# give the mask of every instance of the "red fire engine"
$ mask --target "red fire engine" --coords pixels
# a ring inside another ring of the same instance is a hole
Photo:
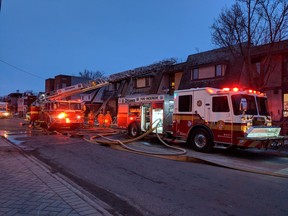
[[[131,137],[137,137],[140,133],[148,130],[156,126],[158,124],[157,131],[157,133],[162,133],[170,129],[171,130],[172,121],[173,103],[173,97],[168,95],[138,95],[127,96],[127,97],[118,99],[118,117],[117,115],[118,123],[118,127],[128,129],[128,132]],[[160,121],[159,125],[157,120],[161,120]]]
[[[157,96],[142,96],[135,98],[119,98],[118,121],[118,127],[127,128],[130,136],[138,136],[141,132],[146,130],[151,127],[151,123],[159,117],[162,121],[159,132],[168,132],[170,123],[172,120],[172,133],[174,137],[184,140],[196,151],[207,152],[211,151],[215,146],[220,147],[228,147],[235,146],[245,148],[251,147],[258,148],[267,148],[283,144],[284,140],[284,136],[279,136],[281,128],[272,126],[272,121],[267,108],[267,97],[262,93],[250,90],[241,91],[237,88],[231,89],[219,89],[207,87],[205,88],[198,88],[175,91],[173,99],[168,99],[167,95]],[[147,123],[146,116],[149,115],[149,127],[146,126]]]
[[[64,88],[60,89],[53,93],[48,95],[43,95],[38,98],[37,102],[38,106],[32,106],[31,115],[31,119],[36,119],[43,123],[48,129],[52,129],[62,127],[69,127],[72,129],[77,128],[82,126],[84,122],[84,113],[82,101],[74,100],[62,100],[62,98],[77,94],[91,90],[95,89],[100,88],[109,84],[109,82],[102,79],[98,79],[85,83],[81,83]],[[33,112],[36,118],[32,117]]]
[[[84,120],[84,116],[83,107],[81,101],[77,101],[69,100],[71,101],[63,100],[52,100],[50,101],[46,101],[42,104],[42,108],[40,116],[40,120],[44,122],[48,129],[52,129],[62,127],[69,127],[72,129],[78,128],[82,126],[83,126]]]

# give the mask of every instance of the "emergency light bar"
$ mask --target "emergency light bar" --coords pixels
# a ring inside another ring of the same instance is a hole
[[[246,91],[247,93],[261,95],[261,96],[265,96],[265,94],[260,92],[261,91],[251,90],[253,89],[246,90],[242,90],[237,87],[229,88],[230,87],[226,87],[221,90],[227,92],[229,91],[238,92],[242,91]],[[209,89],[208,91],[210,92]]]

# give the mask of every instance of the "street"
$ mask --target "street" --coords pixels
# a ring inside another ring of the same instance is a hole
[[[249,172],[201,163],[172,160],[124,151],[120,151],[105,145],[101,145],[88,142],[79,137],[72,137],[53,133],[49,134],[38,129],[29,129],[27,125],[21,126],[22,119],[0,119],[0,134],[23,150],[26,154],[34,156],[51,167],[51,172],[58,172],[66,176],[98,198],[112,207],[122,215],[223,215],[284,215],[288,215],[287,205],[288,201],[288,184],[287,177],[280,177]],[[287,167],[284,163],[288,161],[286,156],[274,157]],[[253,154],[247,154],[251,164],[254,162]],[[229,162],[229,154],[226,150],[225,155]],[[263,166],[269,166],[269,163],[264,161]],[[210,154],[224,154],[217,152]]]

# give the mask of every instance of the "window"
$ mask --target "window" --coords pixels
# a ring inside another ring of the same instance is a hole
[[[149,87],[150,85],[150,78],[148,77],[142,77],[144,78],[140,78],[136,79],[136,83],[135,81],[136,85],[136,88],[140,88]]]
[[[259,111],[260,116],[261,115],[265,115],[268,116],[269,114],[268,109],[268,105],[267,98],[259,97],[255,98],[257,99],[257,103]]]
[[[192,68],[191,80],[195,80],[199,79],[199,68],[194,68],[193,70]]]
[[[222,65],[216,65],[215,68],[215,77],[218,77],[223,75],[222,72]]]
[[[227,96],[222,96],[218,97],[213,97],[212,100],[212,111],[215,112],[227,112],[231,111],[229,109],[228,99]]]
[[[179,100],[178,109],[180,112],[191,112],[192,110],[192,96],[190,95],[182,95],[184,96],[179,96]]]
[[[59,109],[68,110],[69,108],[69,104],[66,102],[57,102],[59,103],[55,103],[56,107]]]
[[[261,71],[261,64],[262,63],[259,62],[255,63],[256,68],[256,72],[260,75]]]
[[[146,88],[148,86],[150,86],[150,78],[149,77],[145,77],[145,84]]]
[[[174,93],[175,87],[175,74],[170,74],[169,77],[169,93],[172,94]]]
[[[247,110],[245,112],[246,114],[251,115],[257,115],[258,113],[257,114],[256,102],[254,96],[244,95],[238,94],[240,95],[232,95],[232,101],[234,113],[236,115],[242,115],[243,113],[240,108],[241,104],[241,99],[244,98],[246,99],[247,103]]]
[[[79,103],[70,103],[70,109],[73,110],[81,110],[81,104]]]

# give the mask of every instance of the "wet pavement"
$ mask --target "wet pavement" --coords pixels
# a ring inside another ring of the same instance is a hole
[[[23,130],[0,134],[0,188],[1,192],[0,197],[0,215],[120,215],[114,212],[112,208],[84,190],[59,173],[54,173],[44,164],[32,156],[24,153],[21,149],[28,150],[20,144],[27,139],[32,142],[38,143],[43,141],[43,136],[48,136],[53,140],[53,135],[46,134],[36,129],[21,128]],[[205,163],[216,166],[220,166],[255,173],[288,178],[288,151],[266,150],[251,149],[247,150],[238,150],[234,152],[216,149],[213,153],[201,153],[185,148],[182,151],[183,143],[175,142],[171,145],[178,147],[178,149],[168,147],[154,140],[146,139],[121,145],[120,143],[110,145],[110,147],[116,150],[127,151],[134,153],[180,161]],[[100,130],[91,129],[73,133],[68,131],[57,136],[70,136],[82,138],[87,137],[86,141],[95,142],[97,145],[97,140],[93,138],[94,134]],[[119,133],[109,135],[109,139],[118,140],[123,140],[127,139],[124,134]]]
[[[80,215],[113,215],[113,209],[87,192],[77,186],[63,176],[58,173],[54,174],[43,164],[39,161],[31,156],[25,154],[2,137],[0,135],[0,192],[0,215],[8,216],[9,215],[55,215],[65,216]]]
[[[155,136],[151,139],[146,137],[143,139],[131,142],[127,141],[127,136],[121,134],[112,135],[107,138],[100,137],[91,139],[86,139],[86,141],[94,143],[105,143],[114,149],[127,151],[134,153],[180,161],[187,162],[193,162],[204,163],[216,166],[226,167],[226,168],[266,175],[288,178],[288,148],[287,143],[283,148],[278,150],[268,149],[258,149],[252,148],[243,150],[239,149],[230,150],[226,149],[219,149],[215,148],[211,153],[205,153],[197,152],[191,149],[189,149],[184,141],[174,140],[163,140],[160,142]],[[126,144],[120,142],[123,140]]]
[[[150,143],[144,142],[130,143],[128,149],[119,145],[111,145],[111,149],[112,148],[119,150],[124,150],[129,151],[140,154],[147,154],[144,152],[153,152],[156,154],[148,154],[152,156],[164,158],[174,160],[188,162],[193,162],[204,163],[209,164],[215,166],[219,166],[242,171],[266,175],[288,178],[288,153],[287,149],[282,151],[272,150],[249,149],[243,150],[238,149],[233,151],[230,151],[226,149],[216,149],[211,153],[206,153],[196,152],[192,150],[185,148],[187,154],[181,154],[181,152],[162,145],[154,145]],[[174,143],[174,145],[179,147],[184,146],[178,143]],[[160,153],[168,154],[166,155],[161,155]],[[176,155],[178,151],[179,154],[180,155]],[[169,152],[171,155],[169,156]]]

